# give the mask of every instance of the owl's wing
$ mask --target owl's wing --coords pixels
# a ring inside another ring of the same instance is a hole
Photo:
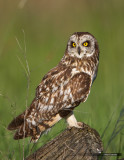
[[[39,138],[41,133],[45,131],[47,129],[55,124],[60,118],[59,113],[64,110],[68,110],[73,108],[80,104],[80,102],[84,102],[86,99],[90,91],[91,83],[91,79],[90,75],[87,74],[82,72],[81,73],[75,70],[75,68],[67,68],[62,67],[62,68],[58,67],[53,69],[45,76],[36,90],[36,96],[29,108],[22,114],[18,116],[9,124],[8,128],[9,130],[13,130],[17,129],[16,133],[15,134],[14,139],[20,139],[25,137],[32,136],[32,141],[36,142]]]
[[[83,72],[75,72],[74,73],[75,69],[67,68],[66,69],[60,70],[59,71],[54,69],[54,70],[49,73],[50,75],[43,79],[41,83],[38,87],[37,89],[36,96],[38,100],[38,105],[36,108],[35,112],[38,111],[39,117],[38,121],[48,120],[51,119],[52,116],[56,114],[61,110],[72,108],[73,108],[78,105],[79,105],[80,102],[84,102],[86,99],[90,91],[91,83],[91,76]]]

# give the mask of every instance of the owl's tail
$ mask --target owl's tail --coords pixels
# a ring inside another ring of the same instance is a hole
[[[24,122],[25,112],[21,114],[12,120],[10,124],[8,125],[7,129],[10,130],[15,130],[19,128]]]
[[[25,137],[30,136],[29,132],[30,130],[26,121],[25,122],[26,116],[26,110],[25,112],[21,114],[12,120],[10,124],[8,125],[7,129],[10,130],[17,130],[14,136],[14,139],[21,139]]]
[[[8,130],[17,130],[14,136],[15,141],[16,140],[25,138],[31,136],[32,138],[31,137],[31,142],[35,142],[33,143],[37,142],[37,141],[43,133],[49,131],[52,126],[58,122],[61,118],[59,114],[56,115],[52,117],[49,121],[45,121],[41,123],[39,123],[35,126],[31,124],[29,126],[29,122],[28,124],[26,120],[25,122],[25,111],[24,113],[16,117],[8,126]]]

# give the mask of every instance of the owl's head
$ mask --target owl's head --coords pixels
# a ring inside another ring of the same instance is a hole
[[[75,32],[69,39],[66,50],[66,53],[70,55],[68,56],[80,58],[86,57],[89,57],[96,53],[98,50],[98,45],[96,39],[95,40],[94,36],[87,32]]]

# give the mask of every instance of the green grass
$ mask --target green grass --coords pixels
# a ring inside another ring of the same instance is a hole
[[[86,123],[97,130],[101,135],[106,152],[120,152],[124,155],[124,114],[122,109],[124,109],[124,41],[123,37],[124,33],[124,2],[115,0],[105,1],[97,1],[99,0],[89,1],[82,0],[76,1],[72,0],[64,1],[66,0],[42,1],[27,1],[23,9],[19,9],[17,1],[9,2],[3,0],[0,3],[0,19],[1,17],[0,33],[0,95],[0,159],[23,159],[23,140],[15,141],[12,138],[14,134],[6,129],[7,125],[15,116],[24,111],[26,107],[27,81],[25,73],[17,57],[17,55],[26,66],[24,57],[16,41],[16,36],[22,46],[24,49],[24,36],[22,30],[24,30],[26,38],[25,40],[27,49],[26,54],[31,73],[30,76],[30,84],[28,102],[29,106],[35,94],[35,89],[40,82],[43,76],[53,67],[59,62],[64,53],[69,36],[76,31],[87,31],[92,33],[98,41],[100,50],[100,59],[98,75],[93,85],[87,101],[76,108],[74,112],[78,120]],[[67,127],[63,119],[56,125],[52,129],[47,135],[43,135],[38,143],[33,148],[33,145],[29,143],[30,139],[25,139],[24,154],[26,156],[57,135]],[[114,160],[115,156],[110,159]],[[107,126],[108,127],[104,133],[104,131]]]

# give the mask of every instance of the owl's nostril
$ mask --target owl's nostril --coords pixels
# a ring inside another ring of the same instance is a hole
[[[81,52],[81,48],[79,46],[77,49],[79,56]]]

